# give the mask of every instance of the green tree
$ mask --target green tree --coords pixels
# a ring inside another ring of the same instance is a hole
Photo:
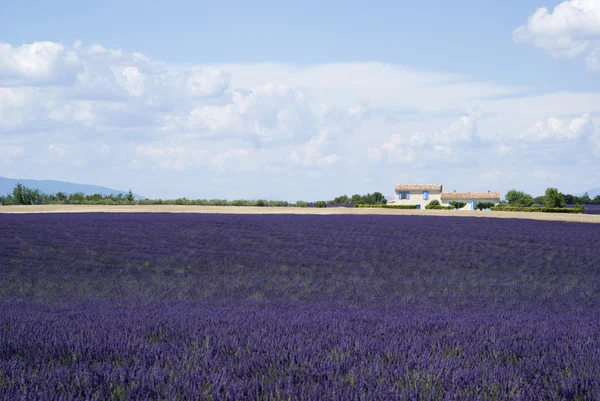
[[[449,205],[454,207],[456,209],[461,209],[466,206],[466,203],[464,202],[456,201],[453,201],[449,202]]]
[[[68,199],[68,195],[62,192],[58,192],[56,195],[58,202],[62,203],[66,203],[66,202]]]
[[[566,203],[565,199],[563,194],[558,191],[558,189],[550,187],[546,189],[544,199],[544,206],[550,208],[560,208],[565,207]]]
[[[76,192],[76,193],[69,194],[67,202],[70,204],[80,204],[84,202],[85,201],[85,197],[84,193],[80,192]]]
[[[104,197],[100,194],[91,194],[93,195],[88,195],[84,198],[86,198],[86,201],[94,202],[98,202],[102,200],[103,198]]]
[[[482,210],[494,207],[494,203],[493,202],[489,202],[483,201],[485,202],[479,202],[475,205],[478,210]]]
[[[588,204],[592,201],[587,192],[585,194],[580,197],[579,198],[577,203],[584,204]],[[567,203],[569,203],[568,201]]]
[[[17,183],[13,189],[13,193],[12,193],[14,201],[14,204],[19,205],[24,205],[25,203],[25,188],[21,183]]]
[[[544,196],[538,196],[534,198],[533,197],[533,201],[532,205],[542,205],[544,202]]]
[[[361,195],[357,194],[355,194],[351,196],[350,203],[356,206],[362,203],[363,199],[362,199]]]
[[[133,203],[135,199],[133,194],[131,190],[129,190],[127,194],[125,196],[126,201],[130,203]]]
[[[350,200],[348,196],[347,195],[343,195],[335,198],[334,197],[333,203],[338,204],[349,204],[350,202]]]
[[[506,201],[512,206],[518,206],[527,207],[531,206],[534,202],[532,196],[526,193],[512,189],[507,192],[505,196]]]
[[[384,195],[380,192],[374,192],[373,195],[373,199],[376,205],[377,204],[386,204],[387,202],[387,201]]]
[[[316,207],[319,208],[326,208],[327,206],[327,202],[325,201],[316,201],[315,204]]]

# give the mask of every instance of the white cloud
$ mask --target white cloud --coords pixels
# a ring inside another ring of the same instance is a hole
[[[57,144],[52,143],[48,145],[47,150],[52,157],[59,160],[63,160],[65,156],[71,152],[72,148],[72,146],[68,144],[61,143],[57,143]]]
[[[193,136],[218,138],[243,137],[263,143],[287,141],[295,141],[311,133],[314,116],[307,103],[303,91],[284,85],[269,84],[250,90],[236,90],[231,93],[231,97],[223,104],[215,105],[209,104],[194,108],[186,116],[179,116],[170,114],[163,117],[164,130],[168,132],[185,132]]]
[[[560,92],[529,96],[516,95],[524,88],[474,81],[461,75],[422,71],[378,63],[343,63],[306,66],[271,64],[181,66],[155,61],[141,54],[76,43],[71,46],[49,42],[16,47],[3,45],[0,69],[0,168],[10,172],[9,163],[27,158],[29,175],[57,179],[69,177],[85,183],[94,176],[98,183],[125,188],[140,184],[136,191],[147,196],[201,196],[204,190],[236,187],[236,196],[261,196],[262,191],[280,185],[283,197],[307,199],[315,190],[361,192],[355,185],[372,185],[369,191],[380,190],[399,180],[437,181],[474,190],[469,184],[490,189],[515,181],[532,179],[519,171],[569,171],[574,168],[583,181],[600,183],[592,171],[600,159],[600,131],[594,120],[600,112],[600,94]],[[193,186],[180,184],[186,180],[195,180]],[[181,193],[164,192],[176,187]],[[576,160],[568,166],[560,160]],[[286,185],[288,178],[298,184]],[[575,185],[567,178],[564,185]]]
[[[92,126],[96,117],[92,110],[92,102],[88,101],[74,101],[51,109],[48,114],[49,118],[59,123],[76,122],[83,124],[90,127]]]
[[[17,146],[0,143],[0,160],[7,162],[11,162],[15,159],[21,157],[24,153],[24,148],[21,146]]]
[[[594,134],[595,126],[588,112],[579,117],[572,119],[569,123],[555,117],[551,117],[544,121],[538,121],[526,132],[519,137],[524,140],[533,141],[545,141],[549,140],[560,141],[566,141],[581,138],[589,138]]]
[[[478,108],[468,112],[453,122],[446,128],[429,133],[418,132],[413,134],[393,134],[382,145],[368,149],[369,157],[372,161],[382,161],[388,164],[408,164],[425,165],[430,162],[443,161],[455,161],[464,149],[469,149],[481,141],[477,131],[477,121],[482,117],[482,113]]]
[[[0,43],[0,79],[10,84],[18,84],[26,82],[47,83],[55,83],[66,80],[72,79],[75,73],[81,68],[81,64],[76,52],[68,50],[65,46],[52,42],[34,42],[36,43],[26,44],[19,47],[14,47],[6,43]]]
[[[137,67],[133,66],[129,66],[124,68],[120,68],[113,70],[116,78],[117,83],[126,90],[129,95],[137,97],[141,96],[144,92],[144,87],[145,75],[141,73]]]
[[[311,138],[305,143],[299,146],[291,152],[290,157],[291,161],[297,165],[308,167],[322,167],[332,165],[339,161],[339,156],[333,153],[333,144],[330,132],[327,130],[323,129],[319,134]]]
[[[211,163],[219,169],[222,170],[239,170],[239,168],[243,166],[247,169],[253,163],[249,163],[249,157],[251,157],[251,151],[248,149],[231,149],[226,151],[218,153],[212,158]]]
[[[584,55],[587,67],[592,70],[599,70],[598,54],[600,53],[600,2],[596,0],[572,0],[560,2],[551,12],[546,8],[539,8],[528,20],[527,24],[519,27],[513,31],[513,40],[517,43],[528,44],[546,51],[556,58],[573,58]]]
[[[133,162],[133,166],[137,168],[143,168],[155,169],[157,168],[166,170],[181,171],[198,166],[204,157],[205,152],[179,146],[160,146],[152,144],[138,146],[135,150],[135,154],[136,158]]]

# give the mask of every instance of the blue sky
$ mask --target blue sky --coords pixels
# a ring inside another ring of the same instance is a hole
[[[470,190],[521,188],[537,193],[550,184],[572,193],[600,186],[596,171],[600,165],[600,4],[599,0],[531,1],[392,2],[328,1],[281,2],[119,1],[90,2],[56,1],[14,1],[3,5],[0,26],[0,116],[0,175],[67,180],[129,188],[148,196],[233,197],[330,198],[338,194],[381,190],[389,196],[395,182],[429,181]],[[27,159],[28,171],[18,168]]]

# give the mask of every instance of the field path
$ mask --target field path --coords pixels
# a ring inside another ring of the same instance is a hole
[[[208,213],[231,214],[303,214],[326,215],[417,215],[440,216],[458,216],[492,218],[518,218],[539,220],[596,223],[600,223],[600,215],[545,213],[519,212],[494,212],[472,211],[432,210],[404,210],[377,208],[306,208],[284,207],[256,207],[234,206],[195,206],[173,205],[121,205],[117,206],[95,205],[34,205],[30,206],[0,206],[0,214],[5,213],[84,213],[88,212],[141,213]]]

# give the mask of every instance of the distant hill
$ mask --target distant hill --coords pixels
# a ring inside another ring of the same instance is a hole
[[[15,179],[0,177],[0,195],[5,195],[12,192],[16,184],[20,183],[26,187],[34,189],[38,189],[42,192],[50,194],[54,194],[58,192],[63,192],[68,194],[77,192],[81,192],[87,195],[97,194],[108,195],[112,193],[116,195],[120,193],[125,194],[129,191],[117,190],[99,186],[73,183],[61,181],[49,180]],[[135,199],[141,200],[146,199],[145,197],[135,194]]]
[[[591,189],[587,191],[585,191],[577,195],[577,196],[581,196],[585,194],[587,192],[590,198],[594,198],[598,195],[600,195],[600,188],[595,188],[597,189]]]

